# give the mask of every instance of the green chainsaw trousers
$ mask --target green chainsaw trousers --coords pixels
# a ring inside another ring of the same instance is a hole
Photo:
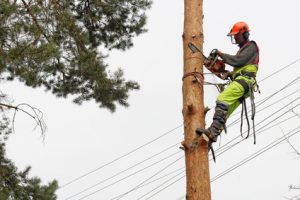
[[[233,112],[240,104],[240,99],[243,98],[241,97],[246,98],[250,96],[250,94],[248,91],[246,95],[245,92],[245,91],[242,85],[235,80],[239,79],[243,79],[248,85],[249,81],[254,87],[256,83],[256,82],[254,78],[246,77],[242,76],[238,76],[234,81],[229,84],[223,92],[221,92],[217,98],[217,103],[222,103],[228,105],[229,109],[226,117],[228,118]]]

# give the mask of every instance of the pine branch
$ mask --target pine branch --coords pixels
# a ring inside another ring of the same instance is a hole
[[[24,103],[18,104],[20,105],[15,106],[8,104],[0,103],[0,108],[5,107],[8,109],[14,109],[13,120],[12,118],[13,126],[13,131],[14,129],[14,125],[17,111],[21,111],[33,119],[36,123],[36,127],[40,127],[41,134],[43,138],[43,140],[45,139],[46,125],[43,119],[43,114],[39,109],[32,106],[28,104]],[[29,112],[21,107],[27,107],[31,109],[31,112]]]

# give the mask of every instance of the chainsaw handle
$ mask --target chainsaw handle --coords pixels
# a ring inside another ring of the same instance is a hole
[[[210,53],[210,55],[214,57],[218,57],[218,50],[217,49],[213,49]]]

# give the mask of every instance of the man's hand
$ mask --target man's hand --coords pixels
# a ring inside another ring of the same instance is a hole
[[[232,79],[232,75],[231,72],[226,70],[226,72],[222,73],[222,79],[224,80],[228,79]]]
[[[213,56],[217,56],[217,55],[221,57],[222,59],[223,53],[217,49],[213,49],[210,54]]]
[[[221,57],[222,59],[223,53],[221,51],[217,50],[217,55]]]

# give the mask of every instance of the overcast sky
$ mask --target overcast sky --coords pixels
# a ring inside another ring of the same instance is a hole
[[[131,93],[129,108],[118,107],[116,113],[111,113],[107,110],[101,109],[93,102],[85,103],[81,106],[73,104],[71,98],[59,99],[41,89],[30,89],[17,82],[2,84],[1,90],[15,100],[14,104],[25,102],[42,110],[48,128],[44,144],[37,130],[32,129],[36,126],[31,119],[19,111],[15,124],[15,134],[10,137],[7,146],[8,155],[20,169],[32,165],[31,176],[40,176],[45,184],[56,178],[61,186],[88,173],[92,173],[58,190],[58,197],[63,200],[74,195],[71,199],[85,199],[94,200],[111,199],[129,191],[122,199],[175,199],[184,199],[185,191],[185,181],[183,169],[184,165],[184,154],[179,148],[179,144],[183,139],[182,116],[182,82],[183,62],[182,41],[184,9],[184,0],[154,0],[152,9],[148,13],[147,33],[135,39],[133,48],[126,52],[112,51],[107,61],[112,70],[120,67],[124,69],[126,78],[138,81],[142,87],[140,91]],[[267,97],[267,101],[257,107],[256,121],[257,127],[257,145],[253,145],[253,137],[238,144],[217,158],[217,163],[210,162],[211,179],[215,178],[221,173],[248,157],[299,126],[300,118],[295,115],[300,112],[299,106],[289,112],[288,110],[299,104],[298,82],[270,98],[274,93],[300,75],[299,71],[300,61],[264,80],[267,76],[300,58],[299,47],[300,37],[300,1],[292,0],[263,0],[242,1],[238,0],[216,1],[204,1],[204,51],[206,55],[211,49],[216,48],[226,53],[235,54],[238,49],[226,35],[234,23],[241,20],[247,22],[251,30],[250,37],[258,43],[261,53],[258,81],[263,80],[260,84],[261,94],[256,94],[256,102],[260,102]],[[300,156],[295,153],[286,141],[279,144],[231,172],[212,182],[212,200],[249,200],[266,199],[279,200],[298,194],[293,190],[289,190],[289,185],[300,186]],[[205,86],[205,101],[207,106],[213,107],[218,93],[213,86]],[[228,135],[222,134],[221,147],[239,135],[239,124],[228,128]],[[300,133],[288,140],[300,152]],[[159,137],[159,139],[110,164],[108,163]],[[259,133],[260,128],[267,125],[274,127]],[[207,125],[211,122],[212,111],[206,118]],[[239,118],[238,114],[229,119],[228,124]],[[207,76],[207,81],[219,81],[215,78]],[[219,149],[219,142],[214,148]],[[284,123],[276,124],[285,119]],[[236,142],[241,140],[240,136]]]

